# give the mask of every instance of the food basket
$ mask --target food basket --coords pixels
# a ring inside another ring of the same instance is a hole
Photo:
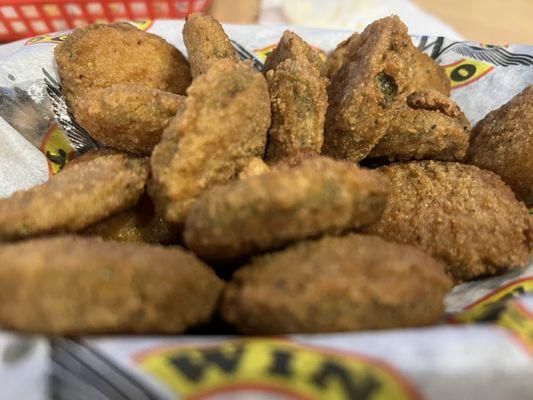
[[[8,1],[0,0],[0,42],[6,42],[54,31],[60,31],[82,26],[96,22],[106,23],[121,20],[136,20],[151,19],[182,18],[193,12],[202,11],[206,9],[210,0],[16,0]]]

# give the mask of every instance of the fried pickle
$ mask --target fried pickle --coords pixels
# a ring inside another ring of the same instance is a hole
[[[394,164],[377,169],[392,181],[392,188],[385,211],[377,221],[365,229],[369,232],[379,234],[387,239],[402,243],[416,245],[447,264],[447,271],[457,282],[502,272],[511,267],[522,267],[528,258],[528,213],[524,205],[516,199],[510,188],[495,174],[473,166],[450,162],[420,161]]]
[[[188,16],[183,28],[183,38],[188,54],[193,78],[205,73],[210,67],[221,59],[227,58],[236,62],[240,59],[219,22],[211,16],[198,13],[193,13]]]
[[[304,161],[292,169],[276,169],[258,176],[216,187],[202,195],[191,208],[185,223],[184,240],[188,248],[204,259],[212,261],[234,261],[267,250],[278,248],[296,240],[358,228],[373,222],[380,216],[385,207],[388,188],[387,181],[372,171],[361,169],[352,164],[320,157]]]
[[[327,78],[320,77],[319,72],[307,62],[301,62],[287,59],[276,66],[275,70],[269,70],[266,74],[269,87],[271,101],[272,123],[268,133],[268,141],[266,153],[266,161],[274,163],[289,155],[303,151],[313,151],[320,155],[323,141],[324,121],[327,105],[327,88],[328,82]]]
[[[132,84],[178,94],[184,94],[191,81],[190,69],[187,61],[180,51],[158,36],[144,32],[127,23],[115,23],[111,24],[96,24],[74,30],[55,50],[55,56],[58,68],[63,93],[74,110],[77,97],[85,94],[92,89],[103,88],[116,84]]]
[[[0,241],[52,233],[81,230],[111,215],[131,207],[135,204],[143,192],[148,174],[148,163],[146,159],[132,157],[125,154],[114,154],[110,153],[78,163],[53,176],[45,183],[26,190],[17,192],[8,198],[0,199]]]
[[[271,70],[275,70],[279,64],[288,59],[302,63],[308,63],[314,67],[319,72],[320,76],[326,76],[326,66],[318,51],[314,49],[301,38],[293,32],[286,30],[283,34],[277,46],[267,57],[264,64],[263,70],[265,73]]]
[[[348,48],[343,65],[331,83],[329,106],[326,117],[323,153],[336,158],[358,161],[366,157],[381,138],[385,135],[392,116],[391,110],[395,108],[398,101],[406,95],[414,75],[414,62],[413,47],[405,25],[395,15],[375,21],[369,25],[360,36],[348,43]]]
[[[139,154],[150,154],[154,147],[160,140],[163,131],[170,121],[184,105],[185,97],[155,89],[132,85],[115,85],[106,88],[94,89],[88,95],[79,97],[75,111],[76,121],[85,128],[94,139],[107,146],[121,150]]]
[[[467,162],[492,171],[498,174],[506,183],[510,185],[517,195],[521,199],[527,204],[533,206],[533,85],[530,85],[506,104],[499,108],[489,113],[474,127],[467,156]]]
[[[189,89],[184,110],[172,121],[165,131],[161,142],[155,148],[151,158],[152,179],[149,185],[149,192],[162,216],[169,222],[182,223],[192,203],[205,190],[215,185],[225,183],[236,177],[252,158],[264,156],[267,129],[270,125],[270,105],[267,84],[263,75],[253,70],[251,64],[224,59],[212,66],[208,72],[197,77]]]
[[[412,83],[413,91],[420,90],[435,90],[447,96],[450,96],[451,87],[451,83],[449,79],[441,66],[436,63],[433,59],[426,54],[421,52],[419,49],[415,49],[414,53],[415,61],[415,74]]]
[[[390,160],[430,159],[448,161],[459,161],[463,159],[467,150],[471,126],[468,120],[456,104],[449,98],[435,90],[416,91],[408,97],[406,104],[402,104],[395,110],[386,134],[380,140],[369,154],[367,158],[386,158]]]
[[[235,325],[240,332],[250,334],[316,333],[391,328],[427,325],[438,322],[444,310],[443,299],[450,287],[450,281],[444,273],[443,265],[414,247],[390,243],[378,237],[367,235],[350,234],[344,237],[325,237],[319,240],[299,243],[279,252],[256,258],[249,264],[236,272],[224,292],[221,307],[221,314],[225,320]]]
[[[0,246],[0,323],[3,328],[25,332],[64,335],[104,333],[180,333],[189,327],[208,321],[216,306],[223,284],[208,267],[191,254],[178,247],[168,248],[144,244],[123,244],[73,236],[60,236],[26,241]]]
[[[350,41],[357,40],[359,33],[354,33],[347,39],[339,43],[335,49],[329,55],[325,63],[326,65],[326,76],[331,80],[333,80],[335,76],[341,68],[345,58],[348,48]]]

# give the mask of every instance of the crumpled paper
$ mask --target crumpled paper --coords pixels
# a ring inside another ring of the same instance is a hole
[[[446,312],[441,325],[431,328],[319,335],[298,335],[283,337],[233,337],[184,335],[173,337],[101,337],[76,340],[53,339],[49,348],[43,338],[32,338],[0,333],[0,380],[11,384],[2,386],[2,397],[22,399],[45,398],[46,394],[58,399],[86,398],[97,399],[155,399],[188,398],[220,399],[259,398],[263,399],[324,398],[473,399],[530,398],[533,388],[533,262],[525,269],[513,270],[502,276],[466,283],[455,287],[446,298]],[[43,182],[92,143],[74,140],[71,133],[79,131],[62,108],[60,96],[54,96],[53,81],[57,76],[53,55],[55,45],[65,39],[65,32],[34,38],[0,47],[0,197]],[[439,37],[413,36],[413,43],[443,66],[452,83],[452,95],[473,124],[491,110],[505,103],[533,81],[533,46],[512,45],[501,47],[451,40]],[[286,26],[228,26],[224,27],[229,36],[262,61],[275,46]],[[351,32],[289,27],[325,54]],[[161,36],[185,52],[181,36],[183,21],[136,21],[135,26]],[[33,383],[26,392],[28,380]]]

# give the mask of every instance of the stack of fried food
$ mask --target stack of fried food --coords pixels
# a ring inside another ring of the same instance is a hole
[[[450,96],[449,80],[434,61],[414,47],[403,23],[395,16],[378,20],[341,43],[326,61],[296,33],[286,31],[260,73],[248,61],[241,61],[220,24],[210,16],[191,14],[182,29],[189,60],[162,39],[123,23],[95,25],[74,31],[55,51],[62,90],[75,119],[106,148],[79,156],[46,183],[0,200],[0,326],[7,329],[54,334],[117,333],[178,333],[220,317],[244,334],[347,331],[428,325],[440,321],[444,297],[453,284],[525,266],[532,243],[532,225],[525,203],[533,203],[533,86],[487,116],[473,128]]]

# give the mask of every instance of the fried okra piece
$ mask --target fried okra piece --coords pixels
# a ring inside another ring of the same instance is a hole
[[[75,115],[77,122],[85,128],[94,139],[106,146],[129,152],[140,154],[150,154],[154,147],[160,140],[163,131],[170,121],[184,105],[185,97],[155,89],[132,85],[114,85],[110,87],[92,90],[87,96],[83,96],[78,100]]]
[[[490,170],[499,175],[527,205],[533,206],[533,85],[530,85],[507,103],[501,107],[489,113],[474,127],[467,156],[467,161],[482,168]]]
[[[376,220],[384,210],[387,198],[388,182],[375,172],[361,169],[350,163],[318,157],[313,159],[305,160],[293,168],[280,168],[243,180],[216,187],[203,195],[191,208],[185,224],[184,239],[187,247],[204,259],[212,261],[233,261],[268,250],[278,248],[295,241],[328,233],[336,233],[359,228]]]
[[[369,154],[367,158],[385,158],[391,160],[432,159],[446,161],[459,161],[463,159],[467,150],[471,126],[468,120],[456,104],[449,98],[436,90],[416,91],[408,97],[406,103],[399,106],[392,118],[386,134],[376,145]]]
[[[351,234],[343,237],[325,237],[319,240],[299,243],[280,251],[259,257],[236,272],[224,292],[221,307],[221,314],[225,320],[235,325],[242,334],[257,334],[316,333],[408,327],[435,324],[441,317],[444,310],[443,299],[450,287],[450,280],[445,274],[442,264],[414,247],[391,243],[371,235]]]
[[[54,51],[63,93],[70,104],[75,109],[76,99],[93,89],[109,87],[115,84],[133,84],[147,88],[156,89],[177,94],[184,94],[191,81],[190,69],[187,61],[180,51],[160,37],[140,30],[130,24],[121,22],[110,24],[96,24],[74,30]]]
[[[496,174],[473,166],[450,162],[419,161],[406,163],[391,164],[376,170],[391,180],[392,187],[385,211],[377,221],[365,228],[368,232],[380,235],[389,240],[417,246],[447,264],[447,271],[457,282],[500,273],[511,267],[523,267],[527,260],[529,249],[527,233],[529,228],[528,213],[523,203],[517,201],[513,192]]]
[[[166,248],[154,245],[105,242],[95,238],[85,238],[73,236],[59,236],[31,240],[0,246],[0,323],[4,329],[43,334],[64,335],[115,333],[181,333],[189,327],[208,321],[215,310],[223,285],[212,270],[191,254],[178,247]]]
[[[218,21],[211,16],[198,13],[193,13],[188,16],[183,28],[183,38],[188,54],[193,78],[205,73],[210,67],[222,59],[229,59],[237,62],[239,58],[227,35]]]
[[[288,59],[302,63],[309,63],[319,72],[320,76],[326,76],[326,66],[318,51],[314,49],[300,37],[293,32],[286,30],[283,34],[278,44],[271,54],[268,55],[264,65],[263,71],[266,72],[273,69],[275,70],[279,64]]]
[[[225,183],[234,178],[255,157],[262,157],[265,151],[267,130],[270,125],[270,104],[267,83],[262,74],[256,72],[249,63],[236,63],[228,59],[224,59],[215,64],[208,72],[196,78],[189,90],[183,111],[173,120],[164,132],[162,141],[155,148],[151,158],[152,179],[149,185],[149,192],[163,218],[169,222],[179,224],[183,222],[191,205],[202,192],[216,185]]]
[[[328,82],[327,78],[320,77],[319,72],[307,62],[300,62],[286,59],[273,70],[269,70],[266,74],[270,92],[272,117],[272,124],[268,133],[268,141],[266,153],[266,161],[274,163],[292,154],[304,151],[313,151],[320,155],[323,141],[324,122],[327,105],[327,88]]]

